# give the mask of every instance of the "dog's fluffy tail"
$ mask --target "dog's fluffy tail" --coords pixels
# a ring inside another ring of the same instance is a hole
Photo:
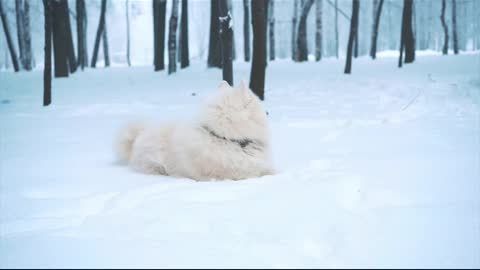
[[[120,129],[117,135],[117,138],[115,142],[114,149],[117,161],[120,163],[125,164],[129,163],[131,156],[134,142],[140,133],[145,129],[145,125],[140,122],[133,122]]]

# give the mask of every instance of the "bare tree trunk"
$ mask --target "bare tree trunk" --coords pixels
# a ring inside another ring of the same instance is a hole
[[[181,54],[181,68],[185,68],[189,66],[189,49],[188,28],[188,0],[182,0],[182,4],[181,25],[181,50],[180,48]]]
[[[106,3],[106,0],[102,0],[101,5],[101,10],[99,24],[97,30],[92,59],[91,63],[91,67],[94,68],[96,67],[97,60],[100,42],[101,40],[105,24]]]
[[[63,13],[63,18],[65,26],[64,25],[65,37],[66,39],[63,41],[66,42],[67,50],[67,54],[69,65],[69,71],[70,73],[74,73],[76,71],[77,67],[77,63],[75,55],[75,50],[73,42],[73,37],[71,28],[70,17],[70,11],[68,5],[68,0],[60,0],[62,1]]]
[[[127,34],[126,57],[127,63],[129,67],[131,66],[130,53],[130,27],[129,8],[129,0],[126,0],[125,6],[126,12],[126,28],[127,26],[126,33]]]
[[[374,60],[376,57],[377,47],[378,31],[380,23],[380,18],[383,4],[384,0],[379,0],[374,1],[374,9],[373,7],[374,13],[374,22],[372,28],[372,37],[371,44],[370,55]]]
[[[24,0],[23,16],[24,40],[24,60],[25,58],[24,68],[28,71],[32,70],[32,63],[33,65],[32,56],[31,31],[30,26],[30,0]]]
[[[448,32],[448,27],[445,21],[445,14],[446,4],[446,0],[442,0],[442,3],[441,14],[440,18],[444,32],[444,42],[443,49],[442,51],[444,55],[448,54],[448,43],[449,39]]]
[[[335,0],[335,5],[334,3],[335,9],[335,17],[334,15],[335,21],[335,49],[336,57],[338,60],[339,56],[339,40],[338,23],[338,0]]]
[[[215,67],[222,68],[221,61],[221,51],[220,46],[219,27],[218,12],[219,0],[211,0],[210,28],[209,45],[207,65],[209,67]]]
[[[218,0],[219,6],[218,5],[219,11],[220,35],[221,39],[222,65],[222,74],[223,80],[227,81],[233,87],[233,70],[232,63],[233,43],[232,45],[233,38],[233,34],[231,13],[228,11],[228,7],[227,0]]]
[[[65,1],[51,1],[52,6],[53,8],[52,12],[53,22],[53,31],[54,65],[54,77],[68,77],[69,73],[68,56],[68,51],[66,23],[66,18],[69,14],[65,14]]]
[[[164,57],[165,51],[165,45],[166,23],[166,0],[153,0],[153,7],[154,29],[154,70],[157,71],[165,69],[165,61]]]
[[[7,43],[14,69],[15,73],[19,71],[19,67],[17,55],[10,32],[7,16],[5,9],[3,5],[3,0],[0,0],[0,15],[2,22],[5,35]]]
[[[25,55],[24,32],[24,24],[23,20],[24,16],[23,11],[23,1],[21,0],[15,0],[16,26],[17,24],[17,36],[19,51],[19,57],[22,70],[23,69],[25,69],[25,60],[24,53]]]
[[[315,53],[315,57],[316,61],[317,61],[321,60],[322,56],[322,17],[323,1],[321,0],[316,0],[315,4],[316,8],[316,35],[315,42],[316,46]]]
[[[457,18],[456,11],[456,0],[452,0],[452,24],[453,40],[453,44],[454,54],[458,54],[459,52],[458,44],[457,27],[457,23],[456,16]]]
[[[352,7],[352,12],[350,28],[350,32],[348,42],[347,51],[346,64],[344,73],[346,74],[350,74],[351,72],[352,60],[353,46],[354,40],[357,35],[358,22],[359,12],[359,0],[353,0]]]
[[[264,100],[265,77],[266,61],[266,14],[267,2],[264,0],[252,0],[251,5],[252,18],[253,38],[253,56],[250,77],[250,82],[249,86],[256,95],[262,100]]]
[[[235,35],[233,35],[232,38],[232,59],[235,60],[236,58],[236,48]],[[227,4],[228,10],[233,17],[234,12],[233,11],[233,0],[227,0]]]
[[[276,56],[275,47],[275,24],[274,5],[274,1],[276,0],[268,0],[268,7],[267,11],[268,15],[268,20],[269,28],[268,26],[269,36],[269,60],[271,61],[275,60]]]
[[[358,49],[359,43],[358,39],[359,25],[359,20],[357,20],[356,26],[356,30],[354,38],[354,43],[353,54],[354,58],[357,58],[358,56]],[[359,12],[360,14],[360,10],[359,8]],[[360,6],[360,3],[359,4]]]
[[[176,36],[178,23],[178,0],[173,0],[172,7],[172,11],[169,23],[169,28],[168,47],[169,63],[168,70],[168,74],[171,74],[176,72],[176,60],[177,40]]]
[[[415,58],[415,42],[412,25],[413,0],[404,0],[403,14],[402,17],[401,40],[399,64],[400,68],[402,65],[403,50],[405,49],[405,56],[404,63],[412,63]]]
[[[107,27],[105,21],[104,22],[105,24],[103,28],[102,40],[103,46],[103,51],[105,67],[109,67],[110,66],[109,47],[107,32]]]
[[[251,52],[250,51],[250,21],[249,0],[243,0],[244,14],[244,58],[246,62],[250,62],[250,56]]]
[[[307,18],[311,8],[314,2],[314,0],[306,0],[302,8],[299,24],[298,28],[297,41],[297,55],[296,59],[300,62],[309,60],[308,59],[308,55],[307,34]]]
[[[76,13],[77,35],[77,65],[81,67],[82,70],[88,66],[87,39],[86,31],[87,27],[87,20],[86,11],[85,0],[76,0]]]
[[[51,91],[52,71],[51,62],[52,40],[52,9],[51,0],[43,0],[44,8],[44,22],[45,36],[44,59],[44,87],[43,102],[43,106],[48,106],[51,102]]]
[[[300,4],[299,0],[294,0],[294,6],[292,22],[292,26],[291,43],[291,48],[292,60],[297,61],[297,41],[296,43],[297,30],[298,14],[299,4]]]

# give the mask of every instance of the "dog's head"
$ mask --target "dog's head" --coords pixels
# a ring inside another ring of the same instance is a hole
[[[264,139],[268,134],[268,126],[266,114],[262,106],[260,99],[249,89],[243,80],[239,88],[232,88],[226,81],[222,81],[218,87],[217,93],[209,101],[202,115],[202,120],[220,132],[222,136],[233,138],[253,138]]]

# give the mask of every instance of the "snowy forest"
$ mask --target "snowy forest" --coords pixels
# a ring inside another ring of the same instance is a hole
[[[0,0],[0,268],[480,268],[480,0]]]

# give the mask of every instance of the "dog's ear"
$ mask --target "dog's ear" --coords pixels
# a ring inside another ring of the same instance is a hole
[[[218,89],[220,90],[224,90],[229,88],[230,86],[228,82],[224,80],[219,84]]]

